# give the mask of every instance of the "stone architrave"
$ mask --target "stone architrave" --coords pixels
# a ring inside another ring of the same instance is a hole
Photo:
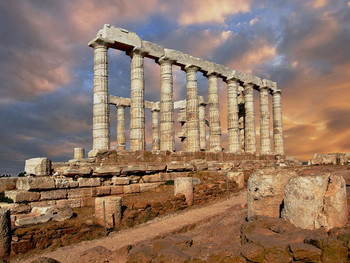
[[[269,101],[268,99],[269,95],[268,88],[266,87],[261,87],[259,88],[260,94],[260,137],[261,147],[260,152],[263,154],[270,154],[271,152],[270,130],[270,120]]]
[[[159,131],[159,110],[157,109],[152,109],[152,150],[155,151],[159,150],[160,148]]]
[[[191,177],[179,177],[174,179],[174,194],[175,196],[180,193],[181,194],[185,195],[187,204],[189,205],[193,205],[193,178]]]
[[[201,151],[205,151],[206,149],[206,131],[205,112],[205,108],[206,104],[203,97],[199,97],[199,116],[200,134],[200,149]]]
[[[273,113],[273,132],[274,150],[275,154],[279,154],[283,155],[284,153],[284,147],[283,126],[282,119],[281,98],[281,92],[280,90],[276,90],[272,92],[272,96],[273,102],[272,101]]]
[[[108,229],[115,228],[119,227],[121,222],[122,201],[121,197],[112,196],[110,197],[99,197],[95,199],[95,217],[97,221],[100,225],[104,226],[104,218],[103,201],[105,204],[106,222],[106,226]]]
[[[48,158],[42,157],[38,158],[32,158],[25,161],[25,171],[27,175],[33,174],[37,176],[47,176],[51,175],[51,162]]]
[[[186,84],[186,152],[196,152],[200,151],[200,140],[199,119],[199,102],[198,95],[197,78],[197,74],[198,68],[191,65],[185,67],[187,83]]]
[[[10,254],[11,250],[11,225],[10,214],[10,210],[4,209],[0,209],[0,260],[3,259],[7,258]]]
[[[218,152],[222,151],[221,142],[221,133],[220,120],[219,99],[218,76],[214,73],[208,75],[209,90],[208,99],[208,107],[209,107],[208,111],[209,119],[209,151]]]
[[[126,149],[126,145],[125,126],[125,106],[123,105],[119,105],[117,108],[117,151],[123,151]]]
[[[173,84],[172,67],[173,61],[163,57],[158,60],[159,65],[160,63],[161,81],[160,107],[160,150],[165,151],[174,151],[175,138],[174,127],[174,114],[173,91]]]
[[[239,84],[236,79],[230,78],[232,79],[227,79],[227,87],[228,109],[228,152],[236,153],[240,153],[241,151],[240,133],[239,126],[239,120],[238,115],[239,111],[238,102],[238,90]]]
[[[254,107],[254,103],[253,88],[254,84],[250,83],[244,83],[245,108],[245,152],[252,153],[256,153],[257,149],[256,142],[255,118]]]
[[[84,159],[85,157],[85,149],[82,147],[78,147],[74,148],[74,159],[77,160]]]
[[[144,107],[145,109],[144,94],[145,89],[144,86],[144,57],[145,53],[139,49],[135,49],[128,53],[131,58],[131,96],[130,119],[130,150],[134,151],[141,150],[145,150],[145,116]]]
[[[110,118],[108,94],[108,49],[111,43],[109,40],[100,38],[98,38],[88,44],[94,48],[94,86],[93,109],[93,150],[89,154],[89,156],[95,156],[99,150],[103,150],[110,149]]]
[[[344,179],[339,175],[332,175],[328,173],[324,173],[324,174],[301,176],[296,177],[289,180],[285,187],[284,206],[281,216],[296,226],[301,228],[313,230],[322,227],[324,227],[327,231],[335,227],[342,227],[346,225],[348,218],[348,212],[346,192],[346,185]]]

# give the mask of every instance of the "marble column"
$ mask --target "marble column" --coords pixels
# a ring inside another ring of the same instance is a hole
[[[209,151],[216,152],[222,151],[221,142],[221,131],[220,120],[219,101],[218,78],[218,76],[214,73],[208,75],[209,88],[208,101],[209,133]]]
[[[199,117],[200,135],[200,149],[201,151],[205,151],[206,149],[206,131],[205,112],[205,106],[207,105],[204,101],[204,99],[201,95],[199,98]]]
[[[173,84],[172,67],[173,61],[163,57],[158,60],[159,65],[160,63],[161,81],[160,108],[160,150],[165,151],[174,151],[175,140],[174,123],[174,114],[173,91]]]
[[[94,157],[99,150],[103,150],[110,149],[110,117],[108,95],[108,53],[109,43],[104,41],[100,39],[96,39],[95,41],[89,43],[89,47],[90,46],[94,48],[94,86],[93,109],[93,148],[89,155]]]
[[[130,150],[134,151],[141,150],[145,150],[145,115],[144,108],[145,104],[144,99],[144,53],[137,49],[135,49],[127,54],[131,57],[131,96],[130,119]]]
[[[253,90],[254,84],[250,83],[244,83],[244,87],[245,107],[245,152],[252,153],[256,153],[257,149],[256,142],[255,118],[254,107],[254,101]]]
[[[159,113],[159,109],[152,109],[152,150],[155,151],[159,150],[160,148],[159,130]]]
[[[238,81],[232,78],[228,79],[227,80],[227,87],[228,109],[228,152],[235,153],[240,153],[241,151],[240,133],[239,124],[239,116],[238,95],[238,91],[239,85]]]
[[[124,151],[126,148],[125,126],[125,107],[124,105],[121,105],[117,106],[117,151]]]
[[[274,149],[274,153],[283,155],[284,153],[284,148],[283,127],[282,120],[281,99],[281,90],[275,90],[272,92],[273,120],[273,133]]]
[[[268,97],[269,97],[268,87],[261,87],[259,88],[260,94],[260,144],[261,142],[260,152],[263,154],[270,154],[271,152],[270,131],[270,116],[269,105],[269,101]]]
[[[191,152],[196,152],[200,151],[200,141],[199,136],[200,138],[199,123],[199,110],[198,95],[197,78],[197,74],[198,68],[194,66],[190,65],[185,67],[187,84],[186,82],[186,151]]]

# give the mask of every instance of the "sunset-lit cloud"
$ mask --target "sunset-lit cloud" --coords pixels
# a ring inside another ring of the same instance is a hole
[[[25,1],[1,1],[0,9],[5,11],[0,18],[0,33],[2,37],[0,44],[0,120],[2,127],[0,134],[0,173],[15,173],[23,170],[24,160],[33,157],[46,156],[55,161],[65,161],[72,158],[73,147],[82,146],[88,152],[92,145],[93,50],[86,45],[106,23],[136,32],[143,39],[239,70],[276,81],[282,92],[282,105],[286,154],[305,160],[317,152],[350,152],[350,78],[350,6],[349,1],[337,0],[283,1],[205,0],[175,1],[145,0],[108,0],[96,1],[86,0],[38,1],[30,0]],[[109,49],[109,92],[115,96],[130,97],[130,58],[123,52]],[[145,98],[150,101],[160,101],[160,66],[150,59],[145,59]],[[219,79],[221,121],[223,146],[227,148],[227,109],[226,84]],[[174,101],[186,99],[186,73],[173,65]],[[197,73],[199,93],[207,99],[208,82],[203,73]],[[112,147],[116,147],[116,108],[111,106],[111,131]],[[151,149],[151,112],[146,110],[147,149]],[[259,142],[259,93],[255,91],[256,128]],[[128,141],[130,112],[126,108],[126,136]],[[177,122],[178,109],[175,114],[175,132],[180,132],[180,126]],[[181,149],[178,137],[175,149]]]

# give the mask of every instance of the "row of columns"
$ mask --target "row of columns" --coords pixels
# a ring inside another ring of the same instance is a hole
[[[93,147],[94,151],[110,148],[109,114],[108,99],[108,60],[107,56],[108,44],[97,43],[93,45],[95,51],[94,74],[94,103],[93,134],[94,142]],[[158,111],[154,110],[152,114],[152,134],[153,150],[174,151],[175,138],[174,127],[174,111],[172,66],[175,62],[163,56],[157,61],[160,65],[161,83],[160,106],[160,130],[158,126]],[[144,66],[145,53],[135,48],[127,53],[131,58],[131,92],[130,125],[130,151],[145,150],[145,137]],[[205,133],[199,131],[203,128],[203,119],[205,131],[205,110],[199,108],[199,104],[197,80],[197,72],[199,68],[192,65],[188,65],[183,68],[186,73],[186,134],[185,151],[197,152],[206,148]],[[218,76],[215,72],[207,73],[209,86],[208,95],[209,139],[209,151],[216,152],[222,151],[219,101]],[[240,81],[234,78],[227,78],[228,112],[228,152],[240,153],[242,151],[240,141],[239,116],[238,100],[237,95]],[[245,113],[244,124],[245,128],[244,137],[244,152],[256,153],[257,149],[253,89],[257,88],[251,83],[243,83],[244,91],[244,107]],[[268,87],[258,87],[260,92],[260,133],[261,153],[266,154],[272,153],[270,139],[270,117],[268,100],[269,92]],[[274,154],[284,154],[281,103],[281,93],[278,89],[272,92]],[[124,134],[118,137],[117,144],[117,150],[125,150],[125,137],[124,116],[125,107],[120,106],[118,110],[118,134]],[[160,131],[160,139],[158,135]]]

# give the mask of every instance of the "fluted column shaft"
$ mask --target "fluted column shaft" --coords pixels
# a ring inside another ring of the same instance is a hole
[[[125,127],[125,106],[118,106],[117,109],[117,151],[124,151],[126,146]]]
[[[141,150],[145,150],[145,123],[144,100],[144,55],[141,51],[134,50],[129,53],[131,59],[131,96],[130,119],[130,150],[134,151]]]
[[[227,79],[227,84],[228,112],[228,152],[236,153],[240,153],[241,151],[240,133],[239,126],[239,118],[238,113],[239,115],[238,99],[237,94],[238,96],[238,90],[239,84],[236,80],[232,79]]]
[[[209,128],[209,151],[217,152],[222,150],[221,143],[221,133],[220,120],[219,101],[218,78],[216,74],[209,74],[208,77],[209,87],[208,102]]]
[[[205,114],[205,104],[200,104],[199,107],[199,116],[200,134],[200,150],[205,151],[206,149],[206,131]]]
[[[93,150],[95,153],[100,150],[110,149],[110,116],[108,98],[108,46],[103,44],[94,43],[92,46],[94,47],[94,86],[93,109]]]
[[[198,95],[197,78],[197,74],[198,68],[193,66],[185,66],[186,76],[186,81],[187,79],[186,88],[186,151],[195,152],[200,151],[200,141],[199,136],[200,138],[199,123],[199,110]]]
[[[159,126],[158,122],[159,116],[158,118],[159,112],[158,110],[152,110],[152,150],[155,151],[159,150],[160,148],[159,130]]]
[[[282,119],[281,98],[281,92],[282,91],[278,90],[277,91],[273,91],[272,95],[273,117],[273,130],[274,150],[275,154],[284,154],[284,147],[283,128]]]
[[[157,62],[160,64],[161,80],[160,108],[160,150],[165,151],[174,151],[175,140],[174,123],[174,114],[173,91],[173,86],[172,65],[173,61],[163,58],[162,58]]]
[[[261,142],[260,152],[263,154],[267,154],[271,153],[270,131],[270,117],[269,104],[268,95],[269,97],[268,88],[266,87],[260,87],[259,92],[260,90],[260,144]]]
[[[256,140],[255,119],[254,106],[253,85],[254,84],[248,83],[244,83],[245,106],[245,152],[254,153],[257,151]]]

